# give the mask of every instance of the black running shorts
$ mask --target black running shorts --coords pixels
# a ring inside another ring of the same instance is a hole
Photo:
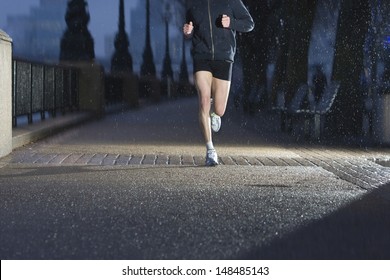
[[[198,72],[199,71],[204,71],[211,72],[214,78],[220,79],[222,80],[231,81],[232,73],[233,63],[229,61],[219,60],[194,60],[194,73]]]

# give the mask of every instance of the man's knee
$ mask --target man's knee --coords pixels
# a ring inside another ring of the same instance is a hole
[[[226,108],[225,108],[222,106],[215,106],[214,110],[214,114],[215,113],[219,116],[221,117],[225,114]]]
[[[210,97],[206,96],[202,96],[200,97],[199,98],[200,109],[202,110],[209,110],[211,106],[211,102]]]

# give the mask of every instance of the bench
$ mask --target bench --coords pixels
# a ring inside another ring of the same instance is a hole
[[[310,129],[310,122],[313,121],[314,125],[314,139],[320,139],[323,133],[325,116],[330,111],[338,92],[340,86],[340,82],[331,82],[325,89],[319,101],[316,102],[312,89],[306,84],[301,85],[288,106],[286,106],[285,99],[285,91],[283,90],[278,91],[276,105],[274,109],[280,112],[281,120],[281,129],[288,132],[292,132],[292,124],[296,119],[304,117],[304,130],[306,135]]]
[[[313,116],[314,122],[314,136],[316,139],[320,139],[323,133],[324,127],[324,119],[325,117],[329,112],[331,108],[338,93],[340,86],[340,82],[336,81],[332,81],[325,89],[325,90],[316,106],[314,111],[309,113]]]
[[[284,89],[280,89],[277,93],[276,105],[272,108],[280,113],[281,121],[281,130],[283,131],[292,132],[292,125],[293,121],[298,115],[302,115],[306,110],[314,109],[312,101],[307,99],[311,90],[307,84],[302,84],[298,89],[296,93],[291,101],[287,107],[285,99],[286,92]]]

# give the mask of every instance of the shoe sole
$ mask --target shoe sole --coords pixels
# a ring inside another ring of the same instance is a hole
[[[213,129],[212,127],[212,131],[216,133],[219,132],[220,128],[216,129]]]
[[[218,128],[214,128],[211,124],[211,128],[213,132],[219,132],[219,131],[221,127],[221,121],[219,121],[219,125]]]
[[[210,167],[214,167],[220,164],[217,162],[207,162],[206,161],[205,166]]]

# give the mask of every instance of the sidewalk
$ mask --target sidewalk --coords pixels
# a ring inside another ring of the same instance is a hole
[[[22,125],[12,129],[13,146],[13,150],[19,148],[29,144],[51,136],[74,126],[81,124],[90,120],[94,117],[91,114],[83,112],[77,112],[73,113],[69,113],[69,114],[41,121],[28,125],[29,124]]]
[[[66,116],[60,119],[49,120],[36,126],[46,129],[36,132],[33,125],[24,131],[24,137],[51,132],[51,125],[57,124],[55,131],[59,131],[58,124],[67,120],[66,124],[74,126],[76,121],[83,121],[83,124],[45,139],[14,150],[11,155],[1,160],[2,164],[85,165],[182,165],[203,166],[205,151],[197,121],[197,99],[194,97],[169,101],[154,105],[148,105],[136,110],[123,110],[117,113],[106,115],[103,119],[85,122],[89,117],[83,114]],[[273,112],[260,112],[253,117],[245,115],[231,105],[223,119],[221,131],[214,136],[214,142],[222,165],[267,166],[312,166],[321,167],[343,179],[366,189],[374,188],[390,181],[390,170],[376,163],[380,160],[385,162],[390,160],[390,148],[365,148],[346,146],[322,146],[308,143],[303,140],[297,142],[297,137],[280,131],[278,115]],[[21,129],[15,129],[15,144],[19,141]]]
[[[270,112],[260,112],[254,117],[245,116],[231,106],[224,117],[221,130],[215,137],[215,143],[222,165],[214,168],[204,167],[205,148],[198,127],[196,98],[185,98],[106,115],[103,119],[86,122],[44,139],[17,149],[10,155],[0,160],[0,237],[0,256],[4,259],[215,259],[389,259],[390,169],[376,163],[376,159],[389,160],[389,149],[365,149],[346,146],[322,146],[301,142],[279,130],[277,115]]]

